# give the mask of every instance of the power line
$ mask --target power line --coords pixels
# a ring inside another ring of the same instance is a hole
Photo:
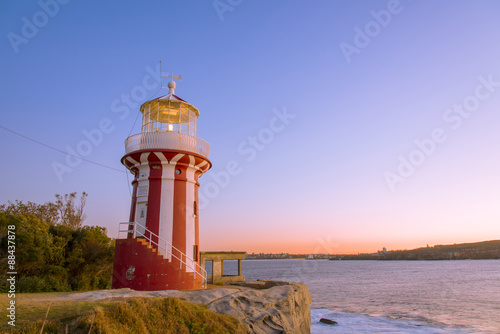
[[[96,165],[123,173],[127,174],[127,182],[128,180],[128,172],[112,167],[99,163],[77,156],[73,155],[69,153],[31,138],[12,130],[0,125],[0,129],[1,128],[12,133],[21,137],[48,148],[64,154]],[[141,113],[140,114],[140,110],[137,115],[130,131],[129,136],[130,136],[134,128]],[[159,88],[148,100],[154,96],[163,88],[161,84]],[[161,65],[161,60],[160,63],[160,80],[162,80]],[[128,183],[129,189],[129,193],[131,194],[130,186]]]
[[[122,170],[92,161],[81,157],[70,154],[69,153],[41,142],[32,138],[26,136],[17,132],[0,125],[0,128],[10,132],[33,142],[51,149],[78,159],[103,167],[117,171],[123,173],[127,173]]]
[[[145,100],[148,101],[152,99],[163,87],[164,89],[162,82],[163,84],[162,66],[161,68],[162,63],[160,59],[159,63],[160,75],[160,86],[156,92],[154,93],[147,99]],[[128,136],[130,137],[139,117],[141,113],[140,110],[139,110],[136,117],[131,129]]]
[[[128,136],[130,137],[139,117],[141,113],[142,112],[138,111],[134,122]],[[155,93],[151,95],[152,96],[145,101],[148,101],[158,93],[162,88],[161,84],[160,87]],[[160,78],[161,76],[161,70],[160,72]],[[160,65],[161,67],[161,63],[160,61]]]

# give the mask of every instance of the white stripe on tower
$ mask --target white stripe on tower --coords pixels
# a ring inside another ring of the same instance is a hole
[[[200,168],[208,164],[209,163],[205,160],[204,159],[201,163],[196,166],[196,167]]]
[[[175,165],[169,164],[163,154],[155,153],[162,162],[161,196],[160,212],[159,217],[159,237],[168,243],[167,245],[161,245],[167,249],[166,255],[164,250],[160,248],[159,253],[170,260],[171,260],[173,225],[173,209],[174,195]]]
[[[134,165],[138,165],[139,163],[130,156],[129,156],[125,159]]]
[[[171,159],[170,164],[176,165],[176,163],[186,154],[180,153],[178,154]]]
[[[194,259],[193,248],[195,244],[195,219],[194,214],[195,186],[196,182],[194,177],[196,170],[192,167],[188,167],[186,170],[187,174],[186,193],[186,254],[189,259]],[[193,261],[189,261],[188,264],[191,268],[186,268],[186,272],[193,272],[194,265]],[[194,157],[190,156],[192,158],[192,162],[191,166],[194,166]]]
[[[136,166],[138,169],[138,176],[137,180],[138,182],[136,208],[136,213],[135,222],[136,222],[145,227],[146,225],[147,208],[148,196],[149,183],[150,167],[148,164],[148,157],[150,152],[141,154],[140,159],[141,164]],[[143,228],[137,226],[137,231],[141,233],[145,232]]]
[[[148,164],[148,158],[150,154],[150,152],[146,152],[141,154],[140,159],[141,164]]]
[[[166,158],[162,152],[154,152],[154,153],[162,163],[168,163],[168,159]]]

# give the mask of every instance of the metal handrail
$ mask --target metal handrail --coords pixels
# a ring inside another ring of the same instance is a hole
[[[141,133],[130,136],[125,141],[125,150],[126,154],[139,150],[152,149],[170,149],[186,151],[196,153],[206,158],[209,156],[210,146],[207,142],[202,139],[187,134],[167,131],[159,131],[157,132],[153,132]]]
[[[187,268],[192,269],[194,273],[198,275],[202,278],[205,289],[207,288],[207,271],[203,268],[192,259],[190,258],[184,253],[165,240],[160,237],[156,234],[150,231],[144,226],[138,223],[134,222],[123,222],[119,224],[119,240],[120,238],[120,233],[126,232],[128,236],[132,232],[132,238],[136,238],[138,234],[143,237],[149,242],[149,247],[153,244],[165,251],[166,255],[168,254],[176,259],[180,261],[180,269],[183,263]],[[145,234],[137,230],[137,226],[145,230],[143,232],[148,232],[150,236],[155,236],[158,240],[163,242],[168,247],[160,246],[158,242],[153,241],[151,237],[148,238]],[[169,247],[176,251],[180,254],[180,258],[176,256],[173,252],[166,248]],[[127,229],[122,231],[121,226],[125,224],[127,225]],[[187,261],[189,261],[195,265],[194,267],[188,264]],[[184,256],[185,261],[181,260]],[[196,276],[194,274],[194,279]],[[131,229],[131,225],[133,228]]]

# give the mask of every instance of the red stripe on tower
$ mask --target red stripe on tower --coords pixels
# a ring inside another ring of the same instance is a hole
[[[134,179],[131,184],[132,184],[133,188],[132,193],[132,200],[129,218],[129,222],[134,222],[136,213],[137,197],[138,180],[137,182],[138,174],[138,170],[135,168],[130,171],[134,173]],[[129,238],[134,236],[132,231],[128,235]],[[133,226],[129,225],[129,230],[133,230]]]
[[[194,205],[195,225],[195,255],[193,260],[199,264],[200,259],[199,256],[199,244],[200,246],[199,239],[199,203],[198,194],[200,183],[199,185],[198,178],[198,174],[202,174],[200,172],[196,171],[195,171],[194,175],[195,181],[195,185],[194,190],[195,188],[194,199]]]
[[[162,191],[161,182],[162,173],[161,162],[156,155],[153,153],[148,155],[149,173],[150,171],[149,178],[148,205],[147,209],[146,228],[157,236],[159,232],[160,216],[161,194]],[[151,237],[153,244],[158,243],[158,239],[155,235]],[[157,248],[156,244],[154,248]]]
[[[173,213],[173,222],[172,245],[185,255],[186,253],[186,184],[187,180],[186,175],[186,167],[178,163],[175,170],[174,192]]]

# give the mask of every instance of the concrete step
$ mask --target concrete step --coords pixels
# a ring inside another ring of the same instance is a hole
[[[137,238],[136,240],[142,245],[146,247],[148,249],[153,253],[155,254],[162,259],[167,260],[165,261],[169,262],[168,259],[164,258],[162,255],[158,253],[158,249],[157,249],[153,247],[149,243],[146,239],[142,238]]]

